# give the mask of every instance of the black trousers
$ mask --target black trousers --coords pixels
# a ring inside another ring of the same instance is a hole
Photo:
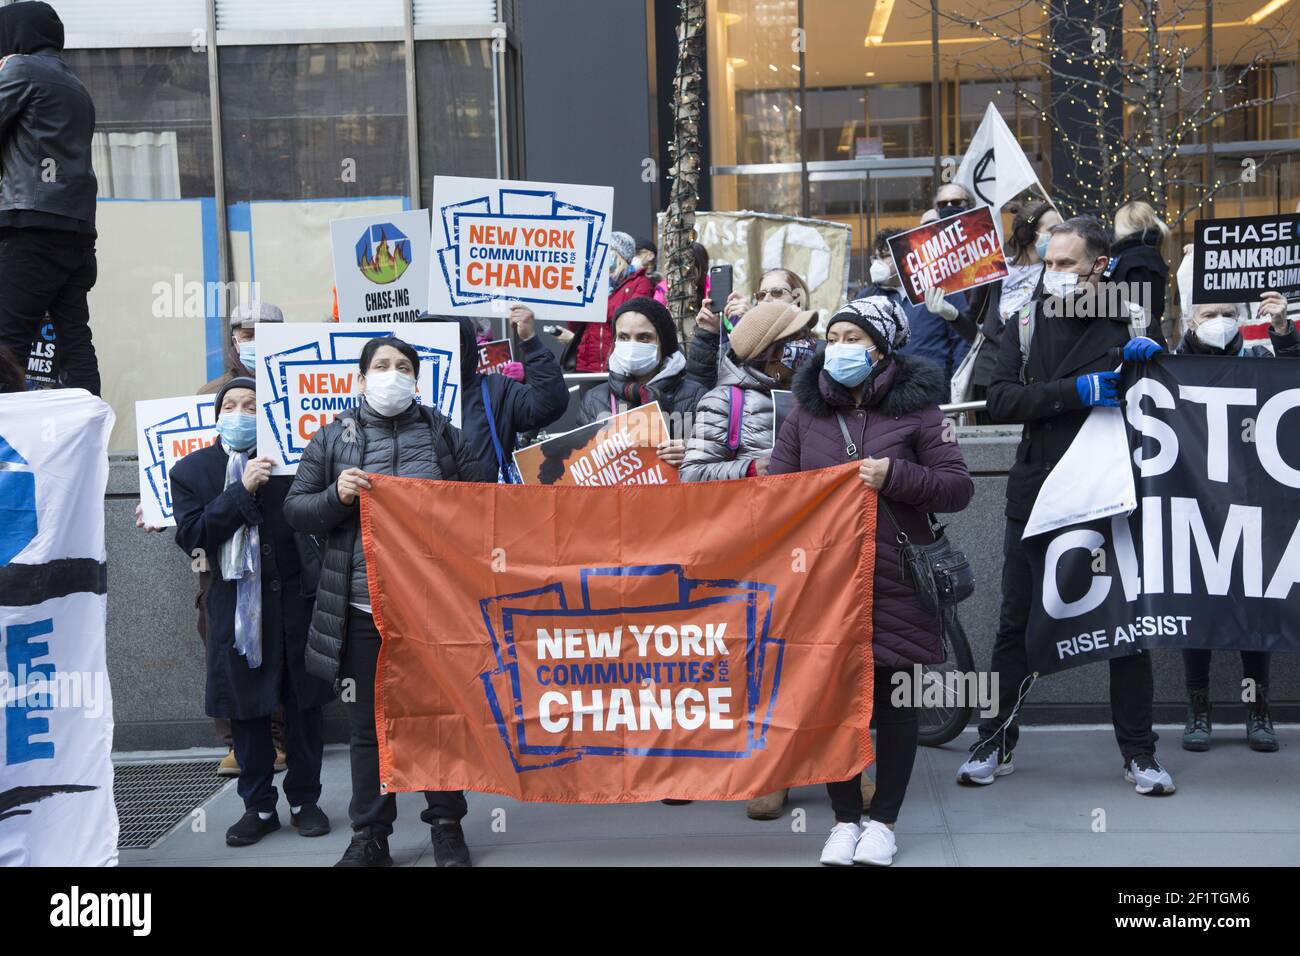
[[[283,784],[286,799],[291,808],[317,804],[322,790],[320,781],[323,753],[323,714],[320,706],[299,710],[286,667],[282,687],[283,739],[287,768]],[[274,717],[266,716],[244,720],[231,718],[230,723],[233,747],[240,769],[237,790],[247,810],[267,812],[275,811],[278,795],[273,783],[277,744],[273,734]]]
[[[374,687],[380,644],[380,637],[371,615],[349,607],[348,628],[340,675],[355,682],[355,700],[343,704],[350,725],[350,756],[352,791],[349,813],[353,831],[375,837],[386,837],[391,834],[396,817],[396,795],[379,793],[379,762],[375,715]],[[460,820],[467,814],[467,804],[463,791],[425,791],[427,809],[421,812],[421,820],[430,825],[441,819]]]
[[[1029,561],[1020,539],[1026,523],[1008,517],[1005,531],[1001,615],[989,671],[998,674],[999,688],[998,714],[982,721],[979,726],[980,740],[986,740],[997,734],[1016,706],[1024,682],[1030,675],[1025,640],[1032,598],[1032,575]],[[1133,756],[1154,753],[1157,736],[1152,727],[1153,677],[1150,655],[1143,651],[1128,656],[1112,658],[1108,661],[1110,673],[1110,704],[1116,739],[1126,765]],[[1018,724],[1013,721],[1001,730],[1004,753],[1014,750],[1018,739]]]
[[[0,347],[8,349],[21,367],[26,368],[29,352],[47,312],[56,328],[58,361],[64,386],[84,388],[96,396],[101,392],[100,376],[89,324],[88,293],[96,282],[97,270],[94,241],[70,232],[39,229],[7,229],[0,233]]]
[[[1208,689],[1212,651],[1208,649],[1191,649],[1183,652],[1187,688],[1189,692]],[[1267,651],[1239,651],[1241,657],[1243,677],[1253,680],[1256,685],[1267,685],[1269,681],[1270,655]]]
[[[874,671],[874,683],[872,721],[875,728],[876,790],[871,802],[870,819],[887,824],[895,823],[901,809],[917,752],[919,729],[919,714],[909,703],[898,707],[891,701],[893,669],[878,667]],[[859,773],[850,780],[826,784],[836,821],[857,823],[864,812]],[[911,671],[904,671],[908,676],[911,681]]]

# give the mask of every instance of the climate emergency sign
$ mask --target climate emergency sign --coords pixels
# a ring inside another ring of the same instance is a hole
[[[606,320],[608,231],[613,202],[612,188],[443,177],[434,178],[434,229],[442,233],[435,245],[430,276],[431,311],[441,314],[492,315],[511,302],[529,303],[545,319]]]
[[[939,287],[946,293],[953,293],[999,280],[1007,275],[1008,271],[1000,242],[989,207],[986,206],[928,224],[888,238],[889,247],[905,292],[913,305],[922,305],[927,289]]]
[[[439,409],[459,427],[460,420],[459,328],[451,323],[405,323],[387,326],[381,323],[334,324],[287,323],[259,328],[257,342],[258,453],[272,458],[274,474],[293,474],[312,436],[342,413],[360,405],[363,391],[359,362],[361,351],[371,338],[395,336],[412,345],[420,359],[417,377],[417,402]]]
[[[1276,291],[1293,300],[1300,296],[1300,213],[1268,216],[1197,221],[1195,225],[1193,256],[1193,303],[1257,302],[1265,291]]]

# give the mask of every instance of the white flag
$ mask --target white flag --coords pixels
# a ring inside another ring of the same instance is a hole
[[[995,225],[1001,239],[1002,225],[999,213],[1005,204],[1038,183],[1038,178],[1023,150],[995,107],[991,102],[955,175],[954,182],[959,183],[973,196],[977,205],[989,205],[993,208]]]
[[[1135,482],[1122,409],[1117,407],[1099,407],[1093,409],[1064,455],[1046,477],[1035,501],[1022,538],[1027,538],[1060,528],[1122,514],[1131,514],[1137,507]]]
[[[113,797],[112,741],[113,713],[106,664],[106,576],[104,530],[104,495],[108,474],[107,443],[115,415],[103,401],[78,388],[0,396],[0,725],[0,865],[74,866],[113,865],[117,860],[118,820]]]

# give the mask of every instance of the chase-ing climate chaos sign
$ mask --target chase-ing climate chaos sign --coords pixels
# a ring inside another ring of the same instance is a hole
[[[608,238],[612,229],[613,189],[608,187],[438,176],[433,180],[433,260],[430,267],[429,309],[436,314],[493,315],[514,301],[528,304],[538,316],[550,320],[606,321],[608,290],[607,272]]]
[[[340,323],[413,321],[425,310],[427,301],[430,236],[429,215],[427,209],[335,220],[331,221],[331,244]]]

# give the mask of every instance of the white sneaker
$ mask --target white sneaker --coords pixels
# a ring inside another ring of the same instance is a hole
[[[873,820],[867,820],[861,831],[852,860],[857,864],[877,866],[890,866],[897,851],[897,846],[894,831],[884,824]]]
[[[863,828],[853,823],[836,823],[831,832],[824,846],[820,859],[824,866],[853,866],[855,850]]]

